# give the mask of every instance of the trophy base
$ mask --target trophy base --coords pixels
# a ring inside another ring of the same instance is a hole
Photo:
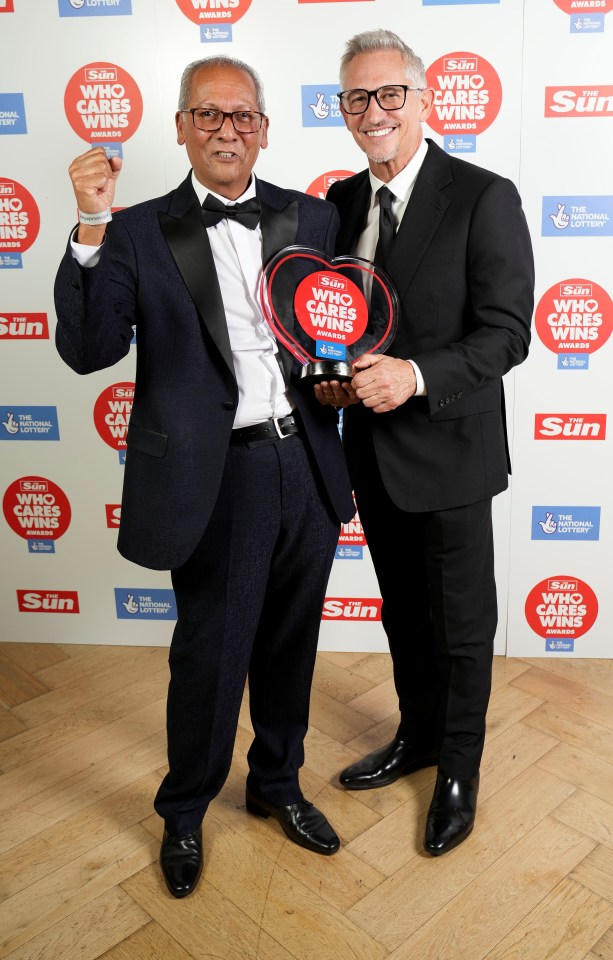
[[[342,361],[321,360],[321,361],[311,362],[303,366],[301,373],[301,380],[307,380],[311,383],[318,383],[322,381],[344,381],[351,380],[354,373],[352,364]]]

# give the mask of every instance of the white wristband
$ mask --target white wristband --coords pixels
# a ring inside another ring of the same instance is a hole
[[[96,226],[106,223],[112,220],[111,208],[107,207],[105,210],[97,213],[85,213],[79,209],[78,212],[79,222],[85,225]]]

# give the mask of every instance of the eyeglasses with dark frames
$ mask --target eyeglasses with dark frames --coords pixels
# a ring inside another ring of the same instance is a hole
[[[230,117],[235,131],[243,134],[258,132],[261,128],[266,115],[258,111],[244,110],[225,112],[217,109],[196,107],[179,110],[180,113],[191,113],[194,127],[205,132],[216,132],[222,127],[226,117]]]
[[[405,105],[407,91],[421,91],[426,88],[397,84],[388,84],[374,90],[358,89],[349,90],[338,93],[339,101],[344,112],[350,115],[356,115],[365,113],[370,105],[370,100],[374,97],[380,108],[386,111],[392,111],[400,109]]]

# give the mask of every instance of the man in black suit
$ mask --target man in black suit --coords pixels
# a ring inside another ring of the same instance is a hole
[[[517,189],[508,179],[449,156],[423,136],[422,126],[433,106],[433,91],[427,87],[423,63],[393,32],[380,30],[358,35],[348,42],[342,62],[340,102],[346,125],[369,160],[369,170],[333,185],[328,194],[341,216],[336,252],[374,259],[388,272],[398,291],[402,306],[397,337],[387,354],[361,357],[351,383],[325,383],[315,389],[321,402],[345,407],[344,441],[356,499],[383,598],[382,619],[390,645],[401,718],[395,739],[343,771],[339,780],[348,789],[378,788],[424,766],[439,765],[436,785],[427,820],[425,847],[434,856],[448,851],[469,836],[474,824],[497,615],[491,512],[491,497],[508,487],[509,462],[501,376],[526,358],[529,344],[534,280],[530,238]]]
[[[169,769],[154,803],[165,824],[160,860],[167,887],[176,898],[193,892],[202,870],[201,820],[228,775],[246,674],[255,736],[248,755],[247,810],[256,815],[276,818],[291,840],[321,854],[335,853],[340,841],[322,813],[304,799],[299,784],[321,610],[340,526],[355,510],[333,409],[322,407],[292,372],[292,358],[274,339],[259,310],[256,290],[264,261],[294,242],[332,252],[339,219],[333,205],[258,180],[251,173],[260,149],[267,146],[268,126],[260,81],[252,68],[239,61],[217,56],[189,64],[183,75],[176,121],[178,143],[185,146],[193,169],[183,183],[165,196],[110,214],[121,164],[97,148],[76,159],[70,168],[80,221],[61,264],[56,281],[57,347],[65,362],[84,374],[110,366],[126,355],[136,326],[137,366],[134,402],[128,434],[119,546],[125,558],[153,569],[170,569],[179,615],[171,646],[167,720]]]

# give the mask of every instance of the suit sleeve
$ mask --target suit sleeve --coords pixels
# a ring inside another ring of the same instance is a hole
[[[57,319],[56,346],[62,359],[79,374],[85,374],[111,366],[128,354],[133,334],[133,325],[136,321],[135,308],[136,269],[132,246],[122,228],[115,223],[108,229],[98,265],[90,268],[82,268],[73,257],[69,244],[57,272],[54,288],[54,296]]]
[[[441,414],[448,401],[465,399],[489,381],[496,380],[525,359],[528,352],[534,292],[534,268],[531,242],[519,195],[511,181],[496,176],[485,188],[475,202],[466,236],[464,307],[462,314],[455,304],[458,321],[455,330],[445,315],[438,320],[449,335],[447,345],[411,355],[424,376],[431,415]]]

